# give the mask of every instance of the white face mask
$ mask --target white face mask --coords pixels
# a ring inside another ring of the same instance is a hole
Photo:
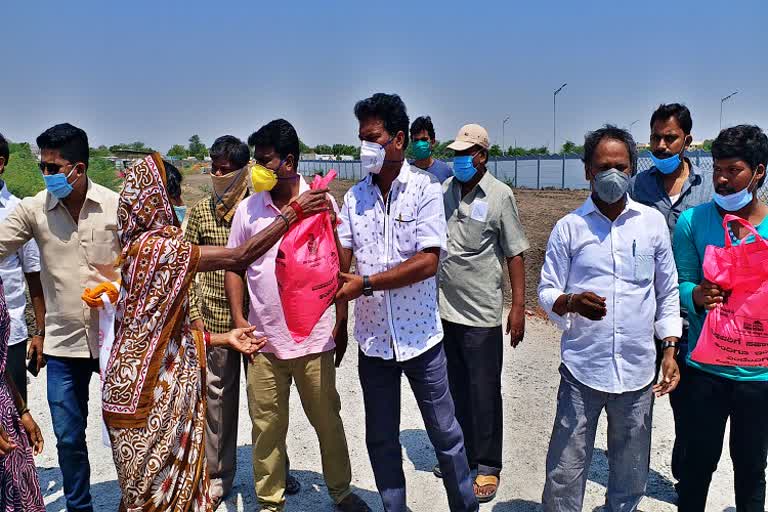
[[[361,142],[360,158],[362,167],[367,173],[374,174],[379,174],[385,161],[385,149],[395,138],[391,138],[386,144],[382,145],[374,142],[364,141]]]

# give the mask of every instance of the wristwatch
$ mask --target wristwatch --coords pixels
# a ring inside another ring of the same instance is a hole
[[[44,328],[42,329],[36,329],[33,334],[33,337],[45,337],[45,330]]]
[[[362,292],[364,296],[368,297],[372,296],[374,291],[370,283],[370,281],[369,276],[363,276],[363,288]]]
[[[678,342],[674,341],[671,341],[666,340],[662,341],[661,346],[662,352],[669,348],[674,348],[674,355],[677,356],[679,348],[678,347]]]

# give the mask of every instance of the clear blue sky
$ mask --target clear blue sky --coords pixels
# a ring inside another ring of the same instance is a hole
[[[724,126],[748,121],[768,129],[768,3],[764,0],[719,2],[517,1],[499,0],[469,2],[257,1],[55,1],[4,0],[1,15],[0,131],[13,140],[33,140],[44,128],[64,120],[85,128],[93,146],[141,140],[162,151],[198,132],[207,145],[218,135],[229,133],[245,138],[263,123],[280,116],[293,122],[306,144],[356,143],[357,126],[352,111],[355,101],[378,91],[400,93],[412,119],[425,113],[433,116],[439,140],[453,138],[459,126],[472,121],[487,126],[493,142],[501,143],[502,118],[512,115],[506,127],[506,145],[546,145],[552,140],[552,91],[564,82],[569,84],[558,98],[558,144],[568,139],[581,143],[584,133],[608,121],[625,127],[636,119],[635,138],[647,141],[649,115],[660,102],[684,101],[693,112],[695,140],[713,137],[718,129],[720,98],[737,89],[741,92],[726,105]]]

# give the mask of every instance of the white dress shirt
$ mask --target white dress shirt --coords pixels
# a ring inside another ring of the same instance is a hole
[[[11,329],[8,345],[14,345],[25,341],[28,337],[28,332],[25,313],[26,305],[26,284],[24,274],[29,273],[40,272],[40,257],[38,247],[33,239],[0,262],[0,277],[3,281],[7,305],[11,320]],[[0,192],[0,222],[3,222],[6,218],[20,202],[18,198],[11,194],[4,182],[0,181],[2,185]]]
[[[386,201],[370,175],[350,189],[346,194],[340,216],[339,236],[342,247],[352,250],[356,260],[356,272],[360,275],[373,275],[393,268],[425,249],[440,248],[442,255],[446,250],[446,225],[441,184],[434,177],[404,162],[400,172],[392,185]],[[419,356],[441,341],[443,334],[437,306],[436,278],[430,278],[403,288],[376,292],[370,297],[362,296],[356,300],[354,336],[366,356],[405,361]]]
[[[620,393],[641,389],[652,382],[655,374],[655,357],[654,330],[658,338],[680,337],[682,333],[677,273],[666,221],[658,211],[629,199],[623,212],[612,222],[600,212],[590,197],[581,207],[558,221],[550,235],[538,290],[540,304],[554,322],[562,329],[561,352],[563,363],[579,382],[598,391]],[[562,317],[553,312],[554,303],[563,294],[588,292],[606,298],[607,315],[599,321],[593,321],[574,313],[569,313]]]

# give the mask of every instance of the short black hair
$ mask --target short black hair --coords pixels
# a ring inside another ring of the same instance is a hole
[[[723,159],[737,158],[745,161],[754,172],[760,163],[768,168],[768,138],[761,128],[755,125],[739,125],[722,130],[712,144],[711,152],[714,160]],[[765,175],[757,185],[761,188],[765,180]]]
[[[248,145],[254,147],[271,147],[279,156],[281,160],[287,159],[288,155],[294,155],[294,165],[297,169],[300,155],[300,147],[299,138],[295,129],[289,122],[283,119],[276,119],[263,126],[249,136],[248,141]]]
[[[88,169],[89,157],[89,145],[87,135],[85,131],[68,123],[62,123],[54,126],[46,130],[36,139],[36,143],[40,150],[50,149],[51,150],[58,150],[62,158],[74,164],[82,161]]]
[[[163,160],[166,177],[166,189],[167,193],[170,198],[181,198],[181,185],[183,178],[181,173],[178,168],[177,168],[167,160]]]
[[[409,120],[406,107],[399,95],[395,94],[376,93],[369,98],[357,102],[354,108],[354,113],[358,121],[371,118],[376,118],[381,120],[390,136],[395,137],[401,130],[404,134],[408,134]],[[404,143],[404,150],[408,145],[408,138],[406,135]]]
[[[238,168],[241,168],[248,164],[250,157],[249,147],[239,139],[231,135],[225,135],[216,139],[210,149],[209,154],[212,160],[223,157],[227,159],[232,164]]]
[[[638,157],[637,146],[631,134],[626,130],[617,127],[613,125],[608,124],[603,127],[594,131],[587,133],[584,145],[584,155],[583,160],[586,165],[591,165],[594,154],[598,146],[603,139],[609,139],[616,140],[625,144],[629,153],[631,169],[633,174],[637,168],[637,161]]]
[[[653,129],[653,125],[658,121],[665,121],[672,117],[674,117],[683,131],[685,135],[690,135],[693,123],[690,111],[686,106],[678,103],[673,103],[669,104],[661,104],[651,116],[650,124],[650,128]]]
[[[410,131],[411,137],[423,131],[427,131],[429,137],[433,142],[435,139],[435,132],[433,124],[430,116],[420,116],[414,120],[411,126]]]
[[[3,157],[5,160],[5,164],[7,165],[9,161],[9,155],[10,157],[9,149],[9,145],[7,141],[4,136],[0,132],[0,157]]]

